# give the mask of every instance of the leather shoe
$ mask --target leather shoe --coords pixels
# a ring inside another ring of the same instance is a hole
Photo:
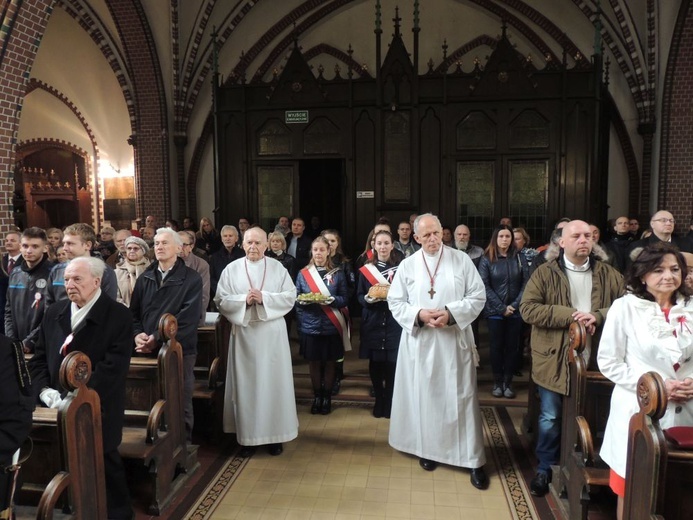
[[[547,473],[541,472],[537,472],[535,476],[530,483],[530,490],[531,494],[538,497],[542,497],[548,493],[549,487],[549,478]]]
[[[250,457],[255,453],[256,449],[254,446],[241,446],[241,448],[238,454],[238,456],[242,458],[246,458]]]
[[[472,469],[470,476],[470,481],[473,486],[478,489],[483,490],[487,489],[489,485],[489,479],[485,471],[483,466],[481,467]]]
[[[276,456],[280,455],[283,451],[283,447],[281,443],[277,443],[275,444],[271,444],[268,449],[269,454],[272,456]]]
[[[436,469],[438,464],[435,461],[423,458],[420,458],[420,459],[419,463],[422,468],[427,471],[432,471]]]

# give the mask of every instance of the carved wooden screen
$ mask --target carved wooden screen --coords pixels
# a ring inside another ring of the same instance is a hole
[[[385,141],[384,196],[385,202],[409,202],[411,194],[411,159],[410,114],[402,112],[386,113],[385,120]]]
[[[543,234],[546,227],[549,161],[545,160],[509,160],[508,165],[508,209],[507,214],[511,216],[516,227],[522,226],[526,229],[530,236],[532,246],[536,247],[544,242]]]

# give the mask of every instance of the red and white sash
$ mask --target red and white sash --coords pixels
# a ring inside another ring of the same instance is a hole
[[[321,305],[322,309],[341,335],[345,351],[351,351],[350,334],[350,328],[348,322],[345,318],[344,314],[347,309],[340,309],[336,310],[328,305]],[[302,269],[301,272],[309,287],[313,293],[318,293],[331,298],[332,295],[315,267],[311,265],[310,267]],[[338,269],[336,269],[327,273],[328,277]]]
[[[361,267],[360,271],[364,276],[372,285],[382,284],[391,285],[387,280],[377,268],[374,264],[369,263]]]

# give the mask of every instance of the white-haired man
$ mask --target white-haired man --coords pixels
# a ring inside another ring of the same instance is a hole
[[[414,225],[415,237],[423,248],[401,262],[387,298],[392,315],[402,327],[390,425],[389,442],[394,449],[419,456],[422,469],[432,471],[441,463],[471,468],[470,482],[478,489],[485,489],[489,482],[483,466],[486,462],[477,389],[474,356],[474,342],[470,325],[483,309],[486,300],[484,284],[468,255],[442,244],[442,226],[437,217],[431,214],[417,216]]]
[[[296,289],[288,272],[279,261],[263,256],[268,246],[266,233],[256,226],[245,231],[243,242],[246,258],[229,264],[224,270],[218,285],[215,300],[218,309],[234,326],[235,332],[230,338],[228,367],[225,391],[223,422],[224,432],[235,432],[239,443],[246,448],[244,455],[249,455],[256,445],[269,445],[269,454],[277,456],[283,451],[282,443],[297,438],[298,428],[290,348],[284,317],[294,306]]]
[[[28,364],[37,402],[54,409],[59,405],[64,391],[59,382],[59,371],[62,360],[70,352],[81,351],[90,358],[92,365],[92,375],[88,383],[99,395],[101,403],[108,518],[119,519],[128,519],[133,517],[125,471],[118,450],[122,436],[126,381],[132,350],[132,318],[128,309],[105,294],[101,289],[101,281],[106,265],[102,260],[88,256],[72,259],[64,270],[64,281],[67,299],[56,302],[46,310],[33,357]]]
[[[178,332],[176,338],[182,346],[184,381],[183,380],[185,421],[188,440],[191,440],[194,419],[192,399],[194,384],[194,369],[197,352],[197,329],[202,310],[202,281],[200,275],[194,270],[186,266],[183,260],[178,256],[182,249],[182,240],[178,233],[169,228],[159,228],[154,237],[155,260],[137,280],[132,296],[130,307],[134,321],[134,330],[135,352],[139,354],[149,354],[154,352],[162,345],[158,332],[158,324],[161,316],[165,313],[171,313],[176,317],[178,324]]]

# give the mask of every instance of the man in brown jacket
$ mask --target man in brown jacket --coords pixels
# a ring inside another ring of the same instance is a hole
[[[532,377],[537,386],[541,402],[536,449],[536,455],[539,462],[537,472],[529,487],[534,496],[543,496],[548,490],[548,484],[551,478],[551,466],[559,463],[562,405],[563,396],[569,393],[568,351],[569,347],[568,328],[573,321],[583,321],[595,347],[609,307],[624,291],[622,276],[614,268],[596,259],[592,253],[593,242],[589,226],[585,221],[573,220],[563,228],[558,255],[535,270],[526,286],[520,306],[520,310],[524,321],[532,325],[531,345],[532,353]]]

